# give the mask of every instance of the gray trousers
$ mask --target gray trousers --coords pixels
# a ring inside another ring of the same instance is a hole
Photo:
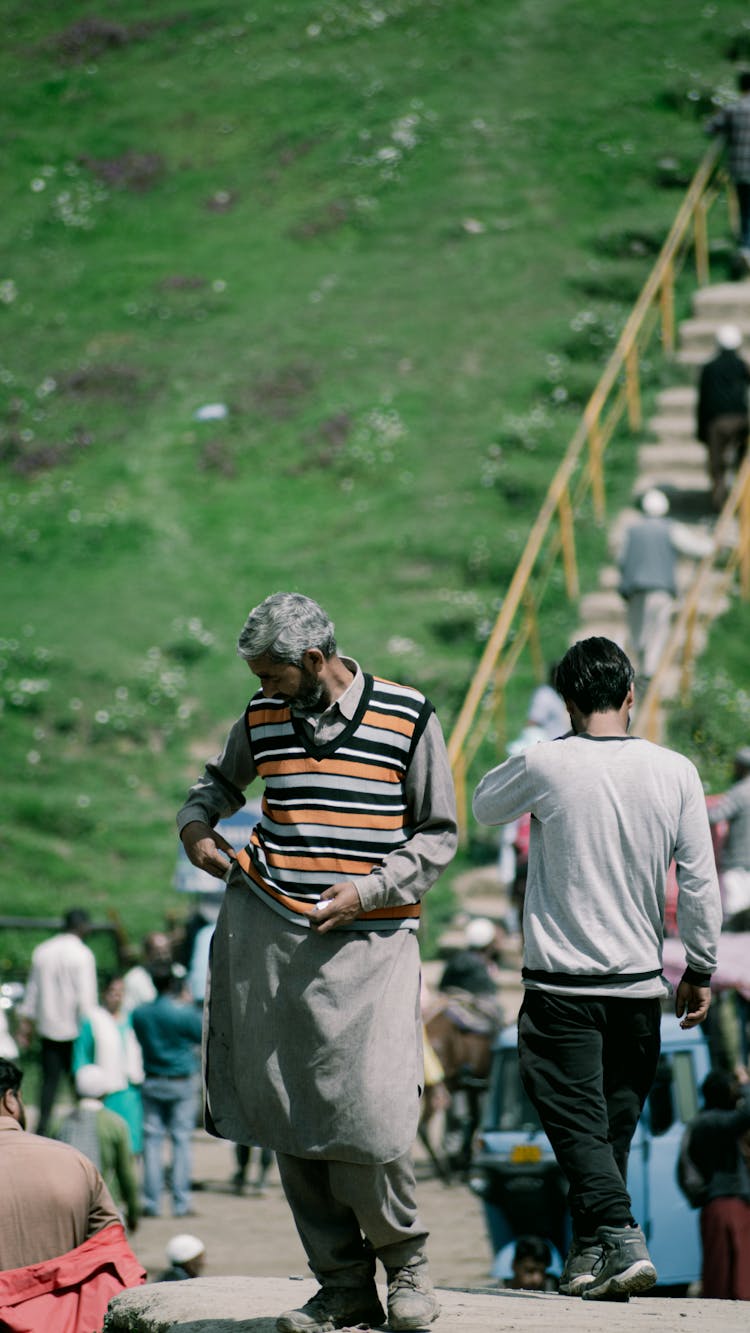
[[[669,592],[662,590],[633,592],[627,599],[626,608],[630,647],[637,675],[650,679],[654,675],[669,637],[674,599]]]
[[[284,1191],[311,1269],[321,1286],[358,1287],[369,1285],[374,1279],[376,1258],[389,1270],[424,1262],[427,1233],[418,1217],[413,1166],[409,1154],[388,1163],[371,1165],[303,1158],[277,1153],[277,1164]]]

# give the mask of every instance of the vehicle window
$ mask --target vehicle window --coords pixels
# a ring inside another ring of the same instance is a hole
[[[665,1133],[674,1122],[673,1085],[673,1071],[671,1063],[663,1053],[659,1059],[652,1087],[648,1097],[648,1114],[652,1135],[657,1136]]]
[[[494,1058],[483,1128],[504,1131],[541,1132],[541,1123],[521,1084],[517,1051],[513,1048],[497,1052]]]
[[[672,1064],[673,1081],[677,1116],[682,1122],[686,1123],[692,1120],[698,1112],[698,1094],[693,1057],[690,1051],[674,1053]]]

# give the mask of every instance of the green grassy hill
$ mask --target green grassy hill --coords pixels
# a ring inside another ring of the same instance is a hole
[[[0,403],[0,556],[4,578],[0,680],[3,740],[2,900],[6,911],[32,915],[86,900],[99,913],[114,905],[132,936],[159,922],[173,898],[174,813],[187,784],[246,701],[251,683],[233,648],[247,610],[270,591],[295,587],[319,599],[336,619],[341,646],[378,672],[414,681],[433,696],[448,731],[539,502],[586,399],[705,146],[700,120],[715,89],[732,89],[736,61],[750,55],[746,4],[623,5],[620,0],[277,0],[101,0],[101,4],[4,2],[2,72],[3,170]],[[560,597],[544,626],[547,652],[563,647],[574,615]],[[626,495],[633,460],[626,443],[613,457],[613,487]],[[582,555],[592,571],[604,541],[592,524]],[[210,403],[226,406],[224,418],[195,418]]]

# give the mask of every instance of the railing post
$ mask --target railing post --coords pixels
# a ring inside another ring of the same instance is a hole
[[[705,199],[702,195],[696,202],[694,213],[694,237],[696,272],[698,284],[704,286],[709,282],[709,266],[706,209]]]
[[[693,603],[685,625],[685,637],[683,646],[682,665],[680,680],[680,691],[682,699],[687,699],[689,695],[691,686],[695,634],[697,615],[697,604]]]
[[[587,421],[587,428],[589,448],[589,466],[594,510],[597,521],[602,522],[605,517],[605,496],[603,472],[603,452],[601,438],[600,422],[598,415],[592,420]]]
[[[675,339],[674,316],[674,270],[672,260],[665,264],[664,274],[661,285],[660,292],[662,339],[663,349],[670,355],[674,350]]]
[[[507,727],[506,725],[505,696],[501,675],[500,663],[495,673],[493,685],[492,710],[496,752],[500,755],[504,752]]]
[[[571,601],[576,600],[579,595],[579,583],[576,557],[573,513],[567,485],[561,492],[558,502],[558,508],[565,579],[568,596]]]
[[[639,377],[639,361],[637,344],[634,339],[626,353],[626,395],[630,428],[634,432],[640,430],[642,426],[642,418]]]
[[[536,605],[536,601],[527,585],[524,595],[524,603],[528,628],[528,639],[530,646],[533,668],[536,678],[541,681],[544,675],[544,664]]]

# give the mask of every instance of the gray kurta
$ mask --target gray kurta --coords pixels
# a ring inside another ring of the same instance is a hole
[[[422,1068],[418,943],[413,931],[398,930],[390,933],[335,931],[322,935],[286,922],[257,899],[236,870],[230,880],[214,936],[205,1028],[208,1129],[232,1141],[259,1144],[290,1155],[364,1163],[388,1162],[410,1150],[416,1136]]]
[[[233,1141],[260,1144],[292,1156],[365,1163],[391,1162],[411,1149],[417,1130],[419,1096],[423,1079],[418,942],[413,930],[371,931],[335,930],[322,935],[283,919],[256,896],[236,867],[231,873],[213,941],[204,1030],[204,1054],[209,1130]],[[419,900],[454,854],[456,843],[455,800],[445,744],[434,714],[415,748],[405,782],[412,832],[410,839],[356,886],[365,909]],[[222,752],[191,791],[177,819],[180,830],[193,819],[211,823],[240,805],[227,791],[242,791],[256,776],[243,719],[238,720]],[[356,711],[365,680],[354,659],[342,659],[355,675],[349,690],[324,712],[308,719],[319,745],[334,738]]]

